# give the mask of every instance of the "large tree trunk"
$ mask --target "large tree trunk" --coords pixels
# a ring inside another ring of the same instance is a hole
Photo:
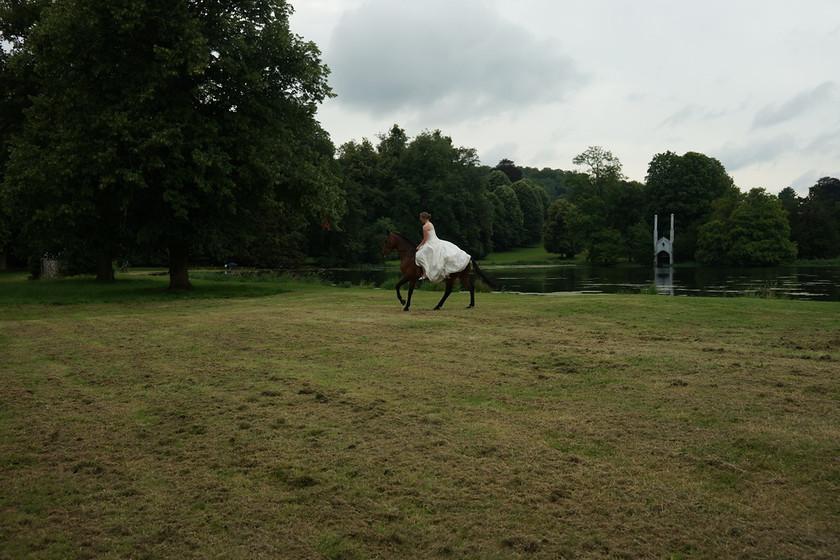
[[[108,251],[98,251],[96,258],[96,282],[111,282],[115,280],[115,275],[111,256]]]
[[[170,281],[169,290],[192,290],[193,288],[188,275],[188,249],[185,242],[177,240],[170,243],[169,254],[169,273]]]

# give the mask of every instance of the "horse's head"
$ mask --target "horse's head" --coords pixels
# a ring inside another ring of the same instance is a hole
[[[387,257],[396,247],[396,235],[388,230],[381,250],[383,258]]]

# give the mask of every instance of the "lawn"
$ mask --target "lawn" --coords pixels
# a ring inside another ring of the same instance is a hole
[[[292,282],[222,282],[198,278],[196,294],[166,294],[166,277],[124,276],[97,297],[97,286],[85,279],[35,283],[0,274],[0,442],[0,558],[833,558],[840,546],[840,304],[744,298],[680,298],[644,295],[554,296],[478,293],[475,309],[466,310],[467,294],[453,294],[442,311],[431,311],[440,294],[418,291],[410,312],[404,313],[391,289],[339,288]]]

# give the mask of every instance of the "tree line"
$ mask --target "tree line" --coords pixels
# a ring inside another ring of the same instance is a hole
[[[277,0],[231,3],[220,0],[152,0],[109,3],[96,0],[23,0],[0,5],[0,191],[0,254],[30,265],[35,275],[45,254],[58,256],[74,272],[96,272],[98,280],[114,279],[114,261],[169,265],[170,288],[189,288],[188,263],[200,259],[217,264],[232,261],[263,268],[292,268],[308,257],[323,266],[347,266],[381,262],[380,248],[386,229],[419,238],[418,212],[430,211],[441,236],[458,244],[479,260],[491,252],[541,244],[564,259],[584,254],[590,262],[609,265],[624,260],[651,264],[653,215],[677,217],[676,257],[709,265],[771,265],[795,259],[840,257],[840,180],[822,178],[803,199],[789,187],[776,196],[760,188],[741,193],[719,160],[697,153],[654,155],[644,183],[626,179],[619,159],[602,147],[592,145],[572,160],[576,171],[520,167],[506,158],[493,167],[481,165],[474,149],[456,146],[442,131],[423,131],[411,139],[398,124],[377,137],[335,146],[315,118],[317,106],[332,94],[317,45],[297,37],[289,28],[290,5]]]

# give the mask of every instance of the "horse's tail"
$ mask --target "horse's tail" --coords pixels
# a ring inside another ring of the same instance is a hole
[[[498,291],[500,288],[497,282],[486,275],[480,268],[477,261],[473,259],[472,262],[475,270],[485,283],[489,285],[492,289]]]

